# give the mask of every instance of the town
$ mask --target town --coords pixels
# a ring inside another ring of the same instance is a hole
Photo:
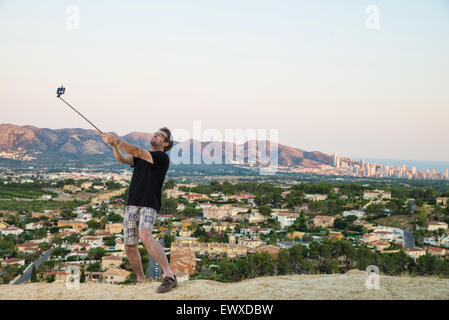
[[[370,264],[379,265],[381,272],[388,274],[409,274],[449,276],[449,187],[445,185],[436,190],[432,188],[386,186],[381,189],[366,183],[322,183],[243,181],[229,177],[216,180],[211,176],[208,183],[193,183],[184,177],[181,182],[171,178],[165,182],[161,209],[151,234],[162,243],[171,265],[180,282],[192,279],[208,279],[226,282],[242,280],[259,276],[298,273],[342,273],[352,268],[363,270]],[[15,175],[14,179],[3,177],[0,183],[0,284],[46,281],[66,281],[75,265],[81,270],[80,282],[90,281],[122,284],[133,283],[135,277],[124,250],[122,223],[130,178],[129,171],[121,173],[49,173],[45,175]],[[147,278],[161,281],[162,270],[141,244],[139,249]]]
[[[424,172],[417,170],[416,166],[409,168],[404,164],[401,166],[389,166],[373,163],[367,163],[362,160],[360,162],[347,158],[340,158],[337,154],[333,154],[333,166],[347,171],[352,173],[356,176],[363,177],[395,178],[426,180],[449,180],[449,171],[447,167],[444,173],[437,173],[435,169],[431,170],[427,168]]]

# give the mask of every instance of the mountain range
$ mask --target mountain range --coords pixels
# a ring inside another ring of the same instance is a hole
[[[29,125],[21,126],[10,124],[0,124],[0,152],[29,154],[43,153],[47,151],[55,152],[84,154],[86,155],[103,154],[107,154],[111,153],[111,147],[104,143],[101,136],[97,131],[77,128],[69,128],[57,129],[39,128]],[[278,164],[282,166],[293,167],[318,168],[324,165],[331,165],[333,161],[331,156],[318,151],[309,152],[301,149],[278,144]],[[174,146],[185,148],[189,148],[191,160],[207,146],[212,157],[214,154],[214,149],[218,150],[221,143],[223,162],[226,148],[232,148],[235,157],[236,144],[229,142],[213,142],[217,147],[211,148],[212,145],[210,141],[198,141],[191,139],[180,142],[174,142]],[[132,132],[120,137],[125,141],[129,143],[149,150],[151,146],[150,142],[152,134],[140,132]],[[243,148],[245,161],[249,156],[254,156],[257,151],[257,143],[266,143],[266,149],[269,156],[269,151],[270,141],[248,141],[238,147]]]

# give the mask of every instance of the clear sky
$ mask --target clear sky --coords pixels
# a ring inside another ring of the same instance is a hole
[[[117,1],[41,1],[0,1],[0,122],[50,128],[91,127],[54,97],[57,86],[63,84],[67,89],[65,98],[103,130],[125,134],[133,131],[152,132],[162,126],[192,130],[193,120],[202,120],[202,128],[231,129],[279,129],[279,143],[311,151],[336,152],[342,156],[449,161],[449,2],[445,0],[312,0],[275,0]],[[368,4],[379,8],[379,29],[371,30],[366,27]],[[66,23],[72,15],[66,11],[71,4],[79,8],[79,29],[69,30]]]

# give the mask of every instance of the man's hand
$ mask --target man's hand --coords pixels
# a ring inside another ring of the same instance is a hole
[[[102,134],[103,141],[111,146],[113,146],[117,145],[120,141],[121,140],[117,138],[110,134]]]

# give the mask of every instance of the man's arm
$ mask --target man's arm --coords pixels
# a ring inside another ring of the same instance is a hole
[[[119,163],[127,164],[131,166],[135,165],[134,164],[134,161],[133,156],[132,156],[128,154],[124,154],[122,153],[117,145],[112,145],[113,152],[114,156]]]
[[[149,152],[138,147],[127,143],[119,139],[118,138],[117,146],[121,148],[130,155],[134,157],[142,159],[149,162],[153,164],[154,162],[150,152]]]
[[[136,146],[128,144],[120,139],[113,136],[109,134],[104,134],[103,136],[103,140],[110,145],[114,147],[115,145],[117,150],[114,149],[114,156],[116,156],[116,151],[120,152],[117,148],[121,148],[130,156],[142,159],[149,162],[153,164],[153,159],[151,155],[148,151],[142,149]],[[120,162],[121,162],[117,157],[115,158]],[[128,163],[130,162],[125,162]]]

